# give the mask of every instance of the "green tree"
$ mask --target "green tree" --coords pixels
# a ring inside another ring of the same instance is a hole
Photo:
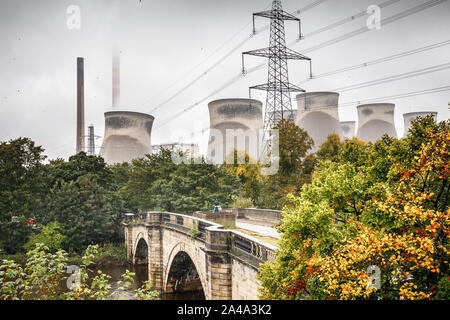
[[[328,135],[327,140],[322,143],[322,144],[319,149],[316,153],[317,159],[319,161],[323,161],[327,160],[334,161],[338,161],[343,144],[340,139],[339,135],[335,133]]]
[[[171,151],[163,150],[159,154],[149,155],[144,159],[137,159],[132,162],[129,181],[121,190],[120,194],[124,200],[127,210],[157,210],[182,213],[190,213],[200,210],[211,210],[213,203],[217,199],[223,207],[231,205],[232,201],[232,196],[240,193],[241,187],[236,177],[227,172],[224,168],[207,163],[202,159],[199,164],[189,163],[175,164],[172,160]]]
[[[275,175],[263,177],[262,200],[262,206],[271,209],[281,209],[290,203],[286,196],[288,193],[298,194],[304,184],[310,182],[311,176],[315,161],[313,155],[308,155],[308,151],[312,148],[314,142],[308,135],[306,131],[297,126],[291,120],[280,120],[274,128],[279,130],[279,170]]]
[[[50,185],[53,187],[55,183],[69,182],[76,181],[79,177],[88,175],[88,174],[96,176],[96,180],[103,188],[112,189],[114,185],[115,179],[118,179],[119,173],[115,178],[110,167],[108,167],[103,158],[98,156],[88,156],[85,152],[81,152],[71,157],[70,156],[68,162],[61,159],[52,160],[48,166],[49,174],[52,180]]]
[[[261,164],[255,161],[251,162],[250,157],[246,152],[239,152],[235,149],[234,152],[227,157],[233,156],[233,164],[224,164],[223,167],[226,171],[235,176],[239,180],[243,191],[242,198],[252,199],[253,205],[259,204],[259,200],[261,195],[262,184],[261,171]],[[242,157],[244,163],[238,164],[238,157]],[[232,161],[226,161],[229,163]]]
[[[92,174],[88,174],[78,177],[76,181],[66,182],[61,182],[60,185],[56,184],[49,192],[47,200],[48,210],[45,218],[48,223],[53,222],[58,222],[62,227],[63,235],[66,237],[63,242],[63,248],[68,249],[80,250],[91,244],[98,244],[113,241],[115,240],[115,229],[119,222],[119,217],[121,205],[121,199],[113,192],[108,190],[101,186],[97,180],[97,176]]]
[[[46,190],[46,184],[45,171],[41,162],[46,158],[42,154],[44,150],[40,146],[36,146],[34,142],[27,138],[20,138],[18,139],[0,143],[0,245],[9,253],[14,253],[18,250],[26,243],[31,232],[31,228],[23,223],[28,219],[37,215],[44,208],[43,195]]]
[[[50,251],[54,252],[61,248],[62,243],[66,237],[62,234],[63,232],[62,228],[60,224],[56,222],[52,222],[42,228],[42,230],[40,233],[31,235],[30,239],[24,246],[25,250],[30,250],[34,248],[37,243],[41,243],[48,247]]]
[[[80,270],[72,275],[71,287],[65,290],[61,288],[61,283],[69,281],[67,272],[68,266],[67,252],[60,250],[52,254],[49,249],[41,243],[37,243],[34,249],[28,251],[26,265],[23,267],[11,260],[3,260],[0,264],[0,300],[102,300],[123,299],[120,295],[120,291],[129,288],[134,281],[135,274],[127,271],[122,275],[122,279],[116,283],[117,291],[112,293],[112,286],[109,281],[111,277],[98,270],[96,277],[89,277],[88,270],[98,253],[98,246],[89,246],[84,253]],[[152,290],[147,282],[135,292],[138,300],[154,300],[159,297],[159,293]]]

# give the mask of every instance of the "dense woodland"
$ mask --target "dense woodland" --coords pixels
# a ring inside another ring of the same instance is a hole
[[[310,151],[314,143],[306,132],[290,121],[281,120],[275,128],[280,130],[280,167],[277,175],[261,176],[261,164],[251,164],[247,155],[245,165],[212,165],[203,160],[198,163],[174,164],[169,150],[124,164],[107,166],[102,158],[79,153],[65,161],[61,159],[47,161],[44,149],[25,137],[0,144],[0,253],[12,254],[35,250],[42,242],[50,253],[62,249],[71,252],[83,252],[88,246],[123,242],[121,226],[122,214],[139,210],[166,211],[188,214],[200,210],[211,210],[217,198],[222,207],[253,207],[283,210],[285,218],[279,230],[282,234],[276,261],[264,265],[261,271],[262,299],[414,299],[449,298],[448,243],[449,203],[450,184],[448,180],[450,142],[449,121],[436,124],[431,116],[414,122],[407,136],[401,140],[385,136],[375,143],[365,143],[357,139],[341,141],[338,135],[330,135],[314,155]],[[381,268],[381,290],[369,289],[367,269],[371,264]],[[32,218],[36,220],[36,225],[26,223]]]

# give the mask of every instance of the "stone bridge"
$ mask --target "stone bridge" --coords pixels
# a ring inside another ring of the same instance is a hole
[[[128,260],[134,264],[148,264],[148,275],[151,286],[155,289],[170,292],[202,291],[206,299],[235,300],[257,300],[259,283],[257,276],[260,264],[273,259],[276,247],[253,238],[235,230],[226,230],[223,226],[213,222],[187,215],[157,212],[148,212],[125,223],[125,234]]]

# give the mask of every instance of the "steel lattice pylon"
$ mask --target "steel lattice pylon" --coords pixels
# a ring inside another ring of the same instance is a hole
[[[293,113],[290,92],[305,92],[305,90],[289,83],[288,68],[287,60],[306,60],[310,61],[310,73],[312,72],[311,67],[311,59],[286,47],[284,24],[284,20],[298,21],[300,34],[298,38],[301,38],[301,24],[300,19],[282,10],[281,0],[273,0],[271,11],[266,11],[253,14],[253,33],[256,34],[255,25],[255,16],[265,17],[271,19],[270,30],[270,42],[268,48],[249,51],[242,53],[243,72],[245,75],[244,55],[251,55],[269,58],[268,67],[268,83],[255,86],[249,88],[250,94],[252,89],[266,91],[267,95],[264,120],[264,136],[266,140],[269,136],[267,132],[271,129],[282,119],[287,119],[294,120],[292,117]]]

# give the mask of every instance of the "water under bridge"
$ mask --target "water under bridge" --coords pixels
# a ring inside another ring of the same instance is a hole
[[[128,220],[125,224],[125,237],[127,248],[127,258],[134,264],[148,264],[148,276],[151,286],[157,290],[162,290],[167,293],[176,292],[202,291],[206,299],[235,300],[257,300],[259,295],[258,289],[260,284],[257,278],[258,270],[261,263],[274,259],[275,246],[237,230],[228,229],[221,224],[193,216],[173,213],[157,212],[148,212],[139,217]]]

